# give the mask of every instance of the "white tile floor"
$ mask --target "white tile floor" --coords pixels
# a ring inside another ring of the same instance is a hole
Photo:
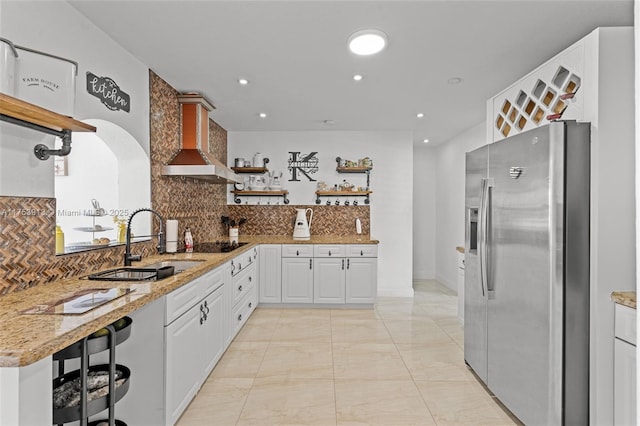
[[[321,309],[288,309],[258,308],[235,339],[179,422],[179,426],[273,424],[306,425],[510,425],[515,424],[465,366],[463,358],[463,329],[457,318],[457,299],[455,294],[435,281],[426,280],[414,282],[415,294],[414,299],[398,298],[380,298],[373,310]]]

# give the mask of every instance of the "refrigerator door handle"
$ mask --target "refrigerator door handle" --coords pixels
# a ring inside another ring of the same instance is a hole
[[[489,217],[491,197],[491,189],[494,184],[491,178],[481,180],[481,194],[479,219],[480,221],[479,257],[482,293],[484,297],[486,291],[488,298],[493,298],[494,290],[490,286],[488,267],[488,243]]]

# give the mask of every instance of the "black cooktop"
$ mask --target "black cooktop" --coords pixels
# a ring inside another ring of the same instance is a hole
[[[227,253],[232,251],[247,244],[248,243],[231,243],[228,241],[217,241],[213,242],[206,242],[198,243],[194,244],[193,252],[206,253]],[[182,251],[184,252],[184,248]]]

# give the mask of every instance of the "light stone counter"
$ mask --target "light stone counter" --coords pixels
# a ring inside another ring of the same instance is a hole
[[[176,259],[185,260],[203,260],[202,264],[160,281],[142,282],[130,282],[93,281],[79,277],[62,280],[5,295],[0,298],[0,367],[18,367],[30,365],[49,356],[174,290],[260,244],[378,244],[377,240],[371,240],[364,236],[312,236],[311,240],[305,241],[293,240],[291,236],[241,236],[240,241],[250,243],[230,253],[218,254],[188,253],[157,255],[144,258],[142,262],[136,262],[133,266],[138,267],[164,260]],[[127,287],[135,291],[81,315],[44,315],[22,314],[20,312],[39,304],[44,304],[73,295],[77,291],[94,288],[115,288]]]
[[[631,308],[636,309],[636,291],[616,291],[611,294],[611,300],[617,303]]]
[[[380,241],[371,239],[366,235],[348,235],[344,236],[332,235],[312,235],[310,240],[294,240],[291,235],[243,235],[241,234],[239,238],[240,242],[245,242],[261,244],[378,244]]]

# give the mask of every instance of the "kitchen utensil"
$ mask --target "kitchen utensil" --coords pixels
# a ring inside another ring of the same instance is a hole
[[[312,220],[313,215],[313,211],[310,207],[306,209],[296,209],[297,214],[294,227],[293,236],[293,240],[310,240],[310,228]],[[307,219],[307,212],[310,213],[308,222]]]

